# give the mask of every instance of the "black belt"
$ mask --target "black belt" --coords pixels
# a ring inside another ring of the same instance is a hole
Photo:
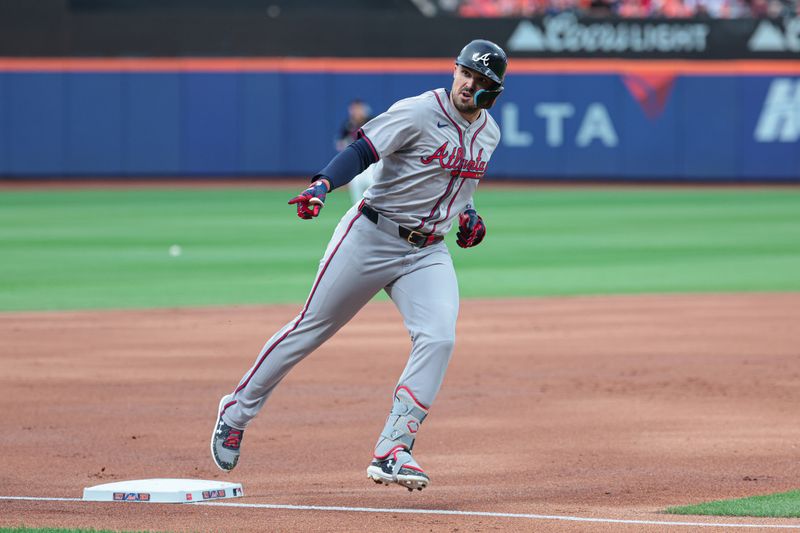
[[[421,248],[437,243],[442,241],[444,237],[439,235],[429,234],[414,231],[398,225],[398,235],[412,245]],[[360,212],[368,219],[377,225],[381,214],[363,202],[359,208]]]

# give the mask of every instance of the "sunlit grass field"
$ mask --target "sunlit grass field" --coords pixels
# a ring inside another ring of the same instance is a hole
[[[333,227],[350,205],[347,191],[333,191],[318,220],[299,220],[287,200],[299,191],[292,188],[236,187],[179,188],[0,189],[0,311],[167,307],[304,302]],[[465,251],[455,246],[455,231],[447,238],[456,265],[462,298],[645,293],[775,291],[800,291],[800,188],[743,188],[589,187],[549,188],[508,185],[501,187],[482,186],[474,198],[489,231],[482,245]]]

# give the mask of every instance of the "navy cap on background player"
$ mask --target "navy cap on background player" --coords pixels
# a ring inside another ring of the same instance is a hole
[[[476,106],[486,109],[490,108],[503,90],[503,82],[507,64],[507,55],[501,47],[488,40],[479,39],[472,41],[465,46],[456,59],[457,64],[476,71],[495,82],[496,86],[490,89],[477,91],[474,96]]]

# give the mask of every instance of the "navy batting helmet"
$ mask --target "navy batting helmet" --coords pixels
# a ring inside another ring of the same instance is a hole
[[[487,90],[480,90],[473,96],[477,106],[483,108],[490,108],[503,90],[503,81],[507,65],[507,57],[503,49],[491,41],[479,39],[472,41],[465,46],[456,59],[457,64],[476,71],[495,82],[495,86]]]

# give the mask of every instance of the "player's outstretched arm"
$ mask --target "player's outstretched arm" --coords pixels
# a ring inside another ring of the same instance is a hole
[[[486,234],[486,227],[482,219],[474,209],[470,208],[459,214],[459,230],[457,234],[457,245],[463,248],[469,248],[478,245],[482,241]]]
[[[351,181],[354,177],[360,174],[368,167],[379,160],[377,153],[370,146],[366,139],[362,138],[349,145],[346,149],[335,156],[328,164],[315,175],[314,179],[323,178],[328,180],[329,188],[329,192],[345,185]]]
[[[306,220],[318,216],[325,202],[327,192],[330,190],[330,184],[327,179],[319,179],[311,184],[308,188],[298,195],[289,200],[287,204],[295,204],[297,209],[297,216]]]
[[[327,193],[350,182],[354,177],[362,172],[370,165],[378,161],[377,153],[372,149],[367,141],[362,138],[353,143],[346,149],[335,156],[328,165],[313,177],[314,181],[309,188],[290,200],[288,204],[297,204],[297,215],[303,219],[310,219],[316,217],[324,205],[325,197]]]

